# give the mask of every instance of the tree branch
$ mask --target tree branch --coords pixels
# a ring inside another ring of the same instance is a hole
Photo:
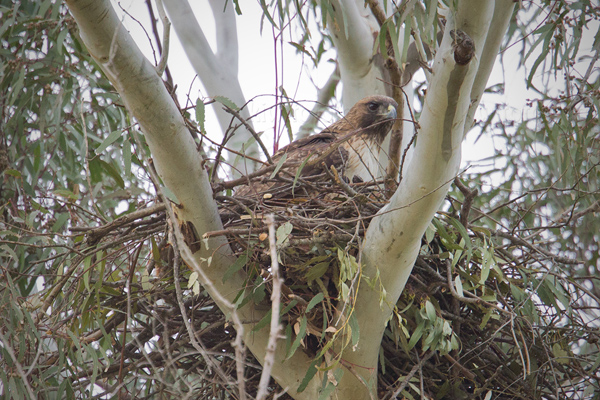
[[[419,251],[421,238],[431,219],[444,199],[450,184],[458,172],[465,120],[471,100],[470,93],[478,68],[478,56],[482,50],[491,24],[494,7],[493,3],[474,0],[463,0],[458,3],[458,10],[449,13],[445,34],[434,61],[433,72],[419,123],[420,127],[419,135],[410,164],[411,173],[406,175],[387,206],[383,208],[371,223],[366,234],[362,255],[364,276],[369,278],[380,277],[374,286],[361,285],[356,303],[355,312],[361,331],[361,336],[370,339],[360,341],[355,350],[343,352],[347,361],[367,367],[375,367],[377,363],[378,348],[388,320],[409,276]],[[453,41],[449,33],[453,28],[463,30],[474,41],[477,54],[469,64],[462,66],[455,64],[453,56]],[[380,306],[381,286],[387,295]],[[507,26],[503,21],[496,32],[505,31]],[[372,312],[381,308],[383,312]]]
[[[283,282],[280,275],[276,242],[275,227],[275,223],[273,213],[266,216],[266,223],[268,227],[269,235],[269,245],[271,261],[272,290],[271,297],[272,304],[271,309],[272,309],[269,338],[264,361],[264,365],[259,384],[258,391],[256,397],[257,400],[263,400],[266,398],[272,369],[274,363],[275,353],[281,329],[279,318],[280,318],[281,296],[281,288]]]
[[[170,44],[170,30],[171,24],[164,10],[162,0],[156,0],[157,8],[159,16],[163,24],[163,50],[161,51],[161,55],[160,60],[156,68],[159,76],[162,76],[167,66]]]
[[[266,147],[262,141],[259,135],[255,131],[251,124],[245,119],[236,111],[227,106],[224,106],[224,110],[228,113],[232,115],[240,121],[252,135],[261,148],[269,164],[273,164],[273,161]]]
[[[505,36],[506,30],[512,16],[515,5],[514,2],[506,1],[496,1],[493,16],[494,23],[490,26],[485,43],[478,45],[483,48],[481,52],[478,56],[480,68],[478,70],[473,85],[471,93],[471,101],[464,128],[464,137],[473,126],[474,116],[486,86],[500,48],[501,43]]]
[[[218,12],[213,8],[219,34],[217,39],[219,46],[226,49],[217,49],[217,55],[213,52],[188,2],[181,0],[167,0],[164,5],[171,19],[173,26],[191,64],[211,97],[220,96],[226,97],[241,108],[240,115],[247,120],[251,119],[247,107],[242,108],[246,101],[237,77],[238,62],[237,45],[237,39],[233,6],[229,6],[223,11],[223,5],[211,4],[211,6],[220,8],[222,12]],[[246,129],[241,129],[228,144],[233,150],[240,151],[244,149],[246,154],[258,159],[258,148],[255,143],[248,146],[247,142],[253,137]],[[252,162],[248,163],[228,152],[228,163],[233,166],[233,177],[241,175],[235,171],[239,168],[244,173],[256,170],[256,164]],[[223,133],[227,131],[232,118],[223,110],[218,107],[215,111]],[[230,54],[225,55],[227,49],[231,50]],[[249,170],[244,171],[247,165]]]
[[[329,14],[328,28],[337,51],[341,78],[344,83],[342,97],[345,111],[365,96],[378,93],[382,94],[386,93],[383,82],[378,80],[381,76],[381,71],[376,67],[372,57],[374,39],[379,26],[369,10],[364,11],[363,3],[352,0],[333,0],[331,3],[335,13],[334,18]]]
[[[199,234],[223,229],[207,174],[199,159],[195,144],[179,111],[153,66],[142,54],[127,31],[122,25],[109,0],[67,0],[66,2],[80,29],[80,33],[87,48],[118,91],[125,105],[141,126],[153,157],[157,171],[163,182],[175,195],[178,201],[177,212],[179,220],[191,222]],[[241,270],[223,283],[223,273],[235,260],[224,235],[203,239],[201,249],[192,255],[201,273],[202,283],[215,302],[227,315],[231,315],[228,305],[234,302],[245,288],[246,274]],[[313,379],[301,394],[297,390],[310,364],[310,359],[304,352],[297,352],[286,360],[285,349],[277,347],[273,376],[282,386],[287,387],[297,400],[318,398],[319,379]],[[268,332],[252,332],[253,322],[244,328],[246,345],[259,360],[264,359],[268,337]],[[257,321],[266,315],[264,311],[256,309],[251,301],[236,309],[241,321]],[[64,274],[68,280],[69,271]],[[281,366],[285,360],[286,368]]]

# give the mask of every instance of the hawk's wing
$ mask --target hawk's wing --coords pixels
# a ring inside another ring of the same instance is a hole
[[[291,177],[295,176],[298,168],[302,168],[301,175],[304,177],[308,177],[322,173],[323,169],[321,162],[315,162],[319,157],[324,156],[322,161],[329,167],[333,165],[340,171],[342,170],[347,156],[347,151],[335,143],[338,138],[335,133],[327,132],[321,132],[295,141],[277,151],[272,158],[273,162],[276,164],[286,155],[284,164],[292,164],[281,169],[288,172]],[[268,179],[269,174],[265,174],[260,181],[254,182],[250,185],[239,188],[236,193],[242,196],[246,196],[252,194],[262,194],[279,186],[278,182]],[[304,163],[308,158],[310,162]]]

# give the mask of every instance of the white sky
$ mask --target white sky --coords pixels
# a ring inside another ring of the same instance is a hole
[[[250,106],[251,115],[276,103],[275,95],[275,56],[273,36],[269,22],[265,20],[262,36],[260,30],[262,11],[257,1],[240,1],[243,15],[237,17],[239,49],[239,80],[246,99],[257,97]],[[509,106],[502,111],[508,119],[520,122],[524,117],[532,118],[536,111],[526,106],[527,100],[539,97],[533,90],[526,90],[525,81],[528,72],[522,67],[518,69],[521,45],[517,44],[504,52],[505,72],[498,61],[489,80],[488,87],[507,79],[504,95],[484,96],[476,118],[483,119],[494,109],[495,103],[505,103]],[[289,95],[297,100],[316,100],[316,91],[313,82],[320,86],[324,84],[333,70],[333,63],[322,63],[318,69],[314,69],[310,60],[299,56],[291,45],[284,44],[283,55],[278,51],[279,72],[278,83],[283,85]],[[187,92],[192,102],[206,95],[180,44],[172,28],[169,66],[178,90],[181,106],[186,105]],[[475,129],[468,135],[463,151],[463,167],[467,165],[477,166],[479,161],[494,154],[494,146],[501,146],[486,135],[474,143],[479,133]],[[216,46],[214,21],[208,2],[191,0],[191,4],[202,29],[214,50]],[[113,0],[117,13],[122,14],[120,6],[147,27],[149,19],[144,0]],[[124,15],[123,22],[135,39],[138,45],[152,62],[153,57],[146,34],[136,22]],[[269,111],[252,120],[257,131],[272,131],[274,112]],[[220,129],[213,113],[207,113],[206,124],[207,131],[220,138]],[[297,108],[293,128],[297,129],[307,117],[307,113]],[[595,32],[587,32],[581,49],[591,49]],[[325,55],[325,59],[336,57],[332,51]],[[562,82],[556,82],[556,88],[563,87]],[[555,79],[562,81],[562,75],[558,74]],[[490,166],[481,165],[482,169]],[[535,54],[530,60],[535,60]]]

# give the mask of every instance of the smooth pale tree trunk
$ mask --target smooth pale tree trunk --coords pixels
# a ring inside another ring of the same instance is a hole
[[[377,269],[387,294],[382,308],[379,302],[381,287],[360,286],[355,312],[360,328],[360,340],[355,349],[345,348],[343,358],[348,364],[358,366],[353,370],[361,379],[346,370],[332,398],[352,400],[374,397],[376,385],[377,358],[383,332],[394,306],[406,283],[419,249],[420,239],[442,201],[459,167],[461,143],[498,51],[501,37],[505,32],[513,5],[512,1],[463,0],[458,2],[458,9],[449,15],[445,35],[435,59],[429,88],[420,122],[421,127],[411,163],[405,170],[405,178],[389,203],[372,222],[365,237],[362,264],[364,276],[373,277]],[[192,222],[200,235],[222,228],[206,172],[202,169],[196,149],[179,112],[154,68],[141,53],[118,19],[108,0],[67,0],[67,4],[79,25],[82,37],[90,52],[119,92],[126,106],[139,123],[148,143],[158,172],[165,185],[175,194],[179,202],[178,213],[183,220]],[[227,316],[232,314],[229,305],[244,286],[245,275],[241,272],[225,282],[221,280],[224,272],[234,259],[224,237],[213,237],[195,255],[198,266],[206,276],[205,287]],[[310,358],[300,351],[288,360],[284,360],[283,346],[279,345],[276,353],[273,377],[296,399],[318,399],[322,377],[318,374],[302,394],[296,391],[309,366]],[[245,342],[260,362],[264,359],[268,335],[266,330],[252,333],[250,328],[266,314],[247,305],[236,312],[244,322]],[[454,62],[450,29],[461,29],[475,41],[476,56],[467,66],[459,66]],[[334,347],[342,348],[338,342]]]
[[[67,0],[67,4],[79,27],[81,36],[89,51],[118,91],[126,106],[139,123],[151,151],[154,163],[162,181],[175,195],[179,203],[178,214],[182,220],[192,222],[199,234],[223,229],[206,172],[201,166],[196,147],[178,110],[155,69],[143,55],[119,20],[109,0]],[[226,315],[231,315],[231,309],[219,297],[232,304],[237,295],[245,286],[245,275],[240,272],[223,283],[222,277],[225,271],[235,261],[225,237],[211,237],[199,252],[194,254],[197,263],[207,278],[202,284]],[[315,399],[321,382],[319,378],[314,379],[302,394],[295,393],[311,362],[310,358],[299,350],[290,359],[285,360],[284,346],[278,346],[272,376],[297,399]],[[264,359],[268,337],[268,330],[251,332],[252,327],[266,315],[265,311],[257,310],[249,304],[237,310],[238,316],[244,323],[245,343],[260,362]]]
[[[362,276],[372,278],[379,272],[379,280],[374,287],[361,283],[354,311],[360,330],[360,340],[355,348],[347,347],[343,354],[344,361],[355,367],[353,373],[346,371],[338,387],[339,399],[363,399],[371,396],[376,397],[377,363],[382,336],[398,299],[405,286],[419,251],[422,237],[431,220],[443,201],[453,180],[458,175],[461,156],[461,144],[465,134],[471,126],[474,112],[485,87],[514,7],[513,2],[502,0],[496,1],[467,0],[458,2],[458,10],[449,14],[444,36],[435,58],[423,110],[419,122],[418,140],[409,165],[404,167],[404,178],[389,203],[371,223],[365,237],[362,259]],[[456,65],[453,56],[453,41],[449,32],[454,29],[465,31],[475,42],[476,56],[466,66]],[[347,71],[353,67],[352,61],[339,57],[341,71]],[[350,84],[349,90],[361,91],[363,85],[343,80],[345,89]],[[366,80],[372,79],[364,70],[364,64],[358,63],[355,75],[364,75]],[[385,293],[384,304],[380,306],[383,289]]]

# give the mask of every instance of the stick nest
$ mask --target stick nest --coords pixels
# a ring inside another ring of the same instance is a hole
[[[557,393],[553,375],[559,367],[564,371],[565,363],[551,350],[570,352],[566,342],[551,341],[547,332],[563,332],[557,326],[531,325],[531,320],[540,321],[540,315],[556,318],[559,307],[539,301],[528,292],[528,282],[538,279],[539,273],[521,266],[541,262],[530,249],[505,240],[494,246],[490,230],[471,226],[470,233],[459,221],[458,211],[451,210],[450,214],[440,214],[424,238],[421,252],[383,340],[379,378],[380,398],[401,394],[418,397],[419,386],[429,396],[460,398],[483,398],[491,391],[496,399],[541,398],[544,393]],[[276,188],[246,196],[216,196],[225,231],[209,232],[205,236],[225,233],[240,261],[234,268],[245,268],[252,294],[248,300],[270,308],[270,259],[266,225],[262,222],[265,215],[274,214],[277,226],[277,250],[285,282],[282,291],[282,320],[287,323],[287,333],[298,348],[288,342],[288,351],[303,351],[322,359],[327,341],[343,327],[352,311],[355,291],[360,279],[360,249],[364,235],[372,218],[387,203],[380,184],[346,183],[333,172],[303,180],[280,179]],[[538,281],[552,290],[578,297],[582,294],[558,279]],[[582,379],[575,368],[568,369],[563,377]],[[261,329],[269,323],[264,319],[255,329]]]

